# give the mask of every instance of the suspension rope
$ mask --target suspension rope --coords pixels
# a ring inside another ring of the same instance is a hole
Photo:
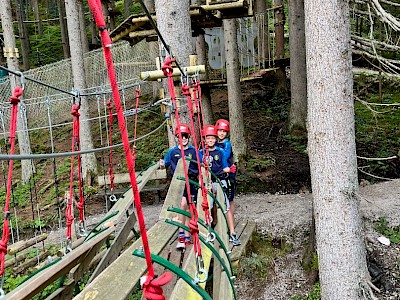
[[[109,146],[113,145],[112,144],[112,136],[113,116],[113,108],[112,101],[110,98],[107,102],[107,108],[109,113],[108,124],[109,122],[108,130]],[[110,189],[113,196],[114,194],[113,195],[114,186],[114,179],[115,177],[113,171],[112,148],[109,151],[109,167],[108,172],[110,179]]]
[[[134,140],[136,140],[137,131],[137,127],[138,113],[137,113],[140,100],[140,87],[138,87],[137,89],[136,87],[135,96],[136,102],[135,109],[134,128]],[[132,148],[132,153],[134,160],[133,158],[134,164],[136,161],[136,152],[137,150],[136,145],[136,141],[135,141]]]
[[[205,187],[204,182],[201,166],[200,157],[198,149],[199,149],[197,140],[197,136],[195,128],[194,117],[192,98],[190,92],[190,88],[188,84],[184,83],[182,86],[182,95],[186,96],[189,114],[190,119],[190,123],[191,129],[193,133],[193,140],[194,146],[196,150],[196,155],[197,165],[199,173],[199,182],[201,187],[203,200],[201,205],[204,212],[206,224],[210,225],[210,214],[208,200],[207,191]]]
[[[167,272],[159,277],[164,279],[163,281],[155,280],[155,276],[148,239],[142,208],[140,197],[135,174],[134,162],[134,158],[131,152],[127,130],[122,109],[120,96],[117,84],[115,71],[112,59],[111,46],[112,42],[108,33],[102,12],[100,0],[88,0],[89,4],[101,37],[103,48],[110,84],[112,88],[112,92],[120,130],[124,146],[124,150],[130,178],[131,185],[134,197],[134,202],[137,214],[142,241],[148,272],[144,278],[143,286],[143,294],[146,299],[164,299],[163,292],[161,287],[172,279],[171,273]]]
[[[9,165],[7,181],[7,188],[5,205],[4,210],[4,217],[2,237],[0,241],[0,275],[4,275],[5,267],[4,263],[5,256],[7,253],[7,245],[9,238],[9,225],[10,213],[9,209],[11,190],[11,186],[13,171],[13,160],[9,160]],[[15,147],[16,129],[17,125],[18,111],[18,104],[20,101],[19,97],[24,93],[21,87],[17,86],[14,90],[10,98],[10,101],[12,105],[12,109],[10,125],[10,134],[9,141],[11,145],[10,149],[10,153],[14,155]]]
[[[192,200],[191,196],[189,179],[188,174],[188,168],[185,156],[183,144],[182,133],[178,130],[179,143],[180,147],[182,161],[184,170],[185,178],[185,184],[187,193],[189,209],[191,214],[191,219],[189,223],[190,232],[193,238],[193,250],[195,254],[196,260],[196,269],[198,274],[204,271],[204,264],[202,256],[202,252],[200,243],[199,239],[198,214],[196,207]],[[172,63],[175,62],[175,58],[167,57],[161,69],[167,78],[168,90],[171,98],[172,104],[172,108],[175,115],[176,127],[180,128],[181,122],[180,124],[179,112],[177,107],[175,89],[174,83],[172,75],[173,71]]]

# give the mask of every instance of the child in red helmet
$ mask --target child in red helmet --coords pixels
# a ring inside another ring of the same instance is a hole
[[[225,153],[227,157],[227,162],[230,167],[230,171],[227,180],[227,196],[229,200],[229,204],[230,208],[227,213],[227,217],[230,233],[230,241],[235,245],[240,245],[240,241],[237,236],[234,230],[234,218],[235,206],[233,201],[234,197],[235,187],[235,182],[236,166],[233,162],[233,155],[231,143],[227,137],[230,130],[230,126],[229,121],[223,119],[219,119],[216,123],[215,128],[217,132],[217,139],[216,146],[224,149]]]
[[[228,156],[226,152],[221,148],[216,146],[217,139],[218,135],[215,126],[211,125],[204,126],[203,134],[206,140],[206,146],[209,154],[208,161],[210,165],[212,173],[221,181],[224,186],[225,191],[227,188],[227,179],[230,172],[230,168],[227,161]],[[234,226],[233,217],[230,218],[228,217],[228,224],[230,232],[230,239],[234,245],[239,245],[240,241],[238,240],[234,231]],[[227,216],[233,216],[230,212],[230,201],[226,198],[228,212]],[[213,206],[212,214],[215,222],[216,216],[216,206]],[[202,161],[203,155],[202,150],[200,153],[200,158]],[[214,186],[217,179],[212,179]]]
[[[191,133],[189,126],[186,124],[180,124],[180,126],[175,128],[175,136],[179,139],[179,133],[181,133],[185,157],[192,159],[188,165],[188,173],[189,179],[194,181],[198,181],[198,171],[196,159],[196,151],[193,146],[189,145],[189,141]],[[166,167],[170,167],[170,171],[171,175],[173,175],[179,160],[181,157],[181,152],[180,145],[170,148],[164,159],[163,163]],[[192,199],[189,199],[188,198],[188,193],[185,187],[181,201],[180,208],[184,210],[188,210],[188,206],[189,200],[192,202],[195,202],[197,198],[197,187],[191,184],[190,185],[190,194]],[[190,234],[179,228],[178,242],[176,248],[179,249],[183,249],[190,244]],[[188,225],[189,219],[186,217],[180,214],[179,219],[182,223]]]

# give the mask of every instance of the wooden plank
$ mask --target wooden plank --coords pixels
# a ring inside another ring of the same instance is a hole
[[[139,77],[143,80],[156,80],[161,78],[165,78],[165,76],[162,70],[157,70],[153,71],[149,71],[141,72]],[[182,70],[189,75],[193,75],[198,72],[201,74],[205,74],[205,65],[200,65],[196,66],[182,67]],[[172,76],[175,77],[181,76],[181,74],[180,69],[177,68],[173,68],[173,72]]]
[[[159,216],[159,220],[164,220],[168,218],[174,218],[175,214],[167,211],[167,208],[172,206],[176,207],[180,207],[182,197],[185,186],[185,181],[179,180],[176,178],[184,176],[183,165],[182,161],[179,160],[169,187],[161,212]]]
[[[100,233],[73,251],[64,256],[59,262],[38,273],[29,280],[6,295],[4,299],[30,299],[40,291],[63,275],[67,274],[72,268],[81,262],[89,251],[96,245],[103,242],[107,236],[114,232],[114,228],[108,228],[108,229]]]
[[[233,295],[232,286],[231,286],[228,278],[226,273],[222,270],[220,274],[219,289],[219,293],[217,298],[215,298],[213,299],[220,300],[228,300],[233,299]],[[218,253],[222,256],[224,251],[221,248]]]
[[[6,268],[7,268],[23,260],[25,260],[26,256],[27,256],[28,252],[26,253],[20,254],[17,256],[6,260],[4,265],[5,267]]]
[[[38,243],[47,239],[47,234],[43,233],[42,235],[35,237],[32,238],[26,241],[18,242],[19,243],[15,245],[11,245],[11,246],[8,250],[8,254],[13,255]]]
[[[58,300],[71,299],[73,296],[75,284],[81,279],[84,273],[88,270],[91,263],[93,259],[96,255],[102,245],[101,243],[97,243],[85,256],[85,257],[81,263],[73,268],[69,273],[69,277],[66,284],[62,287],[56,290],[57,291],[53,293],[45,300]]]
[[[118,212],[116,215],[107,220],[107,222],[103,224],[103,228],[115,225],[119,223],[124,215],[126,210],[133,204],[133,192],[130,188],[114,205],[111,210],[107,213],[107,217],[108,216],[116,212]],[[146,184],[154,175],[159,169],[159,165],[157,164],[148,169],[144,172],[137,176],[138,188],[140,192]],[[164,171],[165,174],[165,170]]]
[[[202,299],[202,297],[186,283],[183,279],[179,279],[176,284],[174,289],[169,299],[174,300],[188,299],[193,300]],[[195,276],[196,268],[196,263],[195,254],[193,250],[191,250],[182,268],[186,273],[193,277]],[[207,247],[202,244],[201,247],[202,251],[202,255],[204,263],[204,268],[208,274],[208,272],[210,265],[212,253]],[[198,201],[197,205],[198,215],[201,219],[205,220],[204,212],[201,207],[201,201]],[[199,225],[200,234],[207,235],[207,230],[203,227]],[[206,283],[200,283],[199,285],[204,289]]]
[[[97,266],[95,270],[92,274],[87,283],[88,284],[91,282],[118,257],[122,249],[126,243],[128,236],[137,220],[135,214],[131,213],[124,225],[111,245],[109,249],[106,250],[106,253],[102,259]]]
[[[137,249],[142,245],[142,240],[138,239],[125,251],[104,271],[97,277],[79,294],[73,299],[78,300],[86,300],[101,299],[105,300],[114,299],[128,299],[142,275],[146,270],[146,264],[144,259],[132,255],[132,252]],[[174,234],[176,234],[177,228],[162,221],[158,221],[148,232],[148,238],[152,254],[159,254]]]
[[[24,271],[30,267],[36,266],[38,263],[46,258],[50,255],[50,252],[46,250],[46,251],[42,253],[37,256],[33,257],[20,265],[14,268],[13,267],[12,273],[14,274],[18,274]]]
[[[238,261],[243,254],[245,253],[247,244],[250,241],[253,234],[256,228],[256,223],[253,221],[249,220],[241,233],[239,237],[242,245],[236,246],[232,248],[231,261]]]
[[[167,177],[166,174],[166,170],[164,169],[159,169],[158,165],[156,166],[151,167],[151,169],[156,168],[149,179],[147,180],[164,179]],[[114,174],[115,178],[114,179],[114,184],[126,183],[130,183],[130,178],[129,173],[117,173],[119,174]],[[110,178],[109,174],[104,176],[98,176],[98,184],[99,186],[108,185],[110,184]],[[137,176],[137,181],[141,180],[138,178],[142,175],[138,175],[140,176]]]

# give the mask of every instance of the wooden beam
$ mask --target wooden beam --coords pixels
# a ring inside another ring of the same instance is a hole
[[[99,263],[89,279],[87,283],[89,284],[91,282],[102,272],[120,255],[120,253],[127,241],[128,236],[137,220],[135,214],[131,213],[118,235],[109,248],[107,249],[105,254]]]
[[[107,236],[114,232],[114,228],[108,228],[108,229],[100,233],[81,245],[80,247],[64,256],[60,261],[35,275],[29,280],[23,284],[22,284],[6,295],[4,299],[12,300],[13,299],[30,299],[50,284],[62,276],[68,273],[73,267],[82,262],[86,255],[93,247],[105,240]]]
[[[162,70],[154,70],[156,71],[151,71],[141,72],[139,77],[143,80],[156,80],[158,79],[165,78],[165,76]],[[197,65],[199,66],[195,66],[183,67],[182,70],[189,75],[194,75],[197,71],[201,74],[205,74],[205,65]],[[176,77],[181,75],[181,71],[177,68],[173,68],[173,76]]]
[[[73,299],[78,300],[101,300],[118,299],[122,300],[130,297],[141,277],[147,269],[146,264],[144,259],[132,255],[132,252],[137,249],[142,245],[142,240],[138,239],[96,278],[79,294]],[[154,254],[159,254],[170,240],[172,236],[176,234],[176,227],[159,220],[148,232],[148,236],[151,252]]]
[[[115,178],[114,179],[114,184],[126,183],[130,183],[130,178],[129,173],[120,173],[118,174],[114,174]],[[165,169],[157,169],[148,180],[163,179],[167,178]],[[110,183],[110,178],[109,174],[104,176],[98,176],[98,185],[100,186],[109,185]]]
[[[13,245],[8,249],[8,253],[9,255],[13,255],[38,243],[46,239],[47,239],[47,234],[43,233],[42,235],[35,237],[32,238],[26,241],[20,242],[16,245],[15,246]]]
[[[33,257],[20,265],[12,269],[13,274],[18,274],[26,270],[27,268],[32,267],[36,265],[41,261],[48,257],[50,254],[50,252],[49,251],[45,251],[37,256]]]
[[[150,36],[156,34],[156,33],[155,29],[148,29],[150,30],[145,30],[130,32],[129,35],[130,38],[134,38],[141,37],[146,38],[144,37]]]

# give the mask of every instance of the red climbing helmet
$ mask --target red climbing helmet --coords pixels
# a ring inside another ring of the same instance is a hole
[[[230,131],[230,125],[229,121],[228,121],[224,119],[220,119],[216,122],[215,129],[218,130],[224,130],[228,132]]]
[[[217,134],[216,129],[214,125],[206,125],[203,130],[202,135],[203,136],[217,136]]]
[[[180,131],[181,134],[186,133],[189,135],[191,135],[191,132],[189,126],[186,124],[180,124],[179,129],[177,125],[174,132],[176,136],[177,135],[179,134]]]

